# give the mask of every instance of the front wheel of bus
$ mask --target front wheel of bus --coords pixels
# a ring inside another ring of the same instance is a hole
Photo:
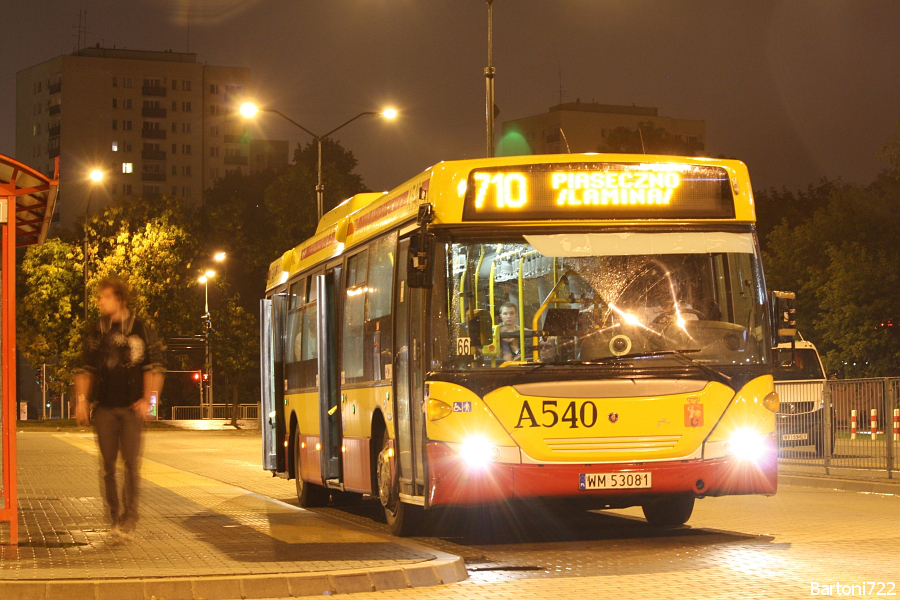
[[[391,449],[388,431],[383,431],[381,449],[377,456],[376,471],[376,479],[379,499],[384,509],[386,521],[392,534],[400,537],[412,535],[416,527],[417,515],[415,511],[418,507],[405,504],[399,499],[399,489],[395,483],[392,471]]]
[[[674,496],[648,502],[642,505],[644,515],[649,524],[655,527],[667,528],[676,527],[685,524],[691,516],[695,500],[694,496]]]
[[[303,480],[301,474],[301,443],[299,429],[294,436],[294,453],[295,479],[297,495],[300,507],[304,508],[313,507],[321,507],[327,505],[330,496],[329,492],[326,488],[308,482]]]

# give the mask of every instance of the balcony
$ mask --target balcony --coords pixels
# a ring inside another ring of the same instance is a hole
[[[48,90],[50,94],[59,93],[61,90],[61,83],[50,84]]]
[[[48,128],[48,131],[49,137],[56,137],[60,136],[60,132],[61,126],[57,125],[52,127]]]
[[[141,172],[141,179],[144,181],[153,181],[164,182],[166,181],[166,177],[165,173]]]
[[[227,134],[223,136],[225,143],[245,143],[244,135],[229,135]]]
[[[60,150],[57,146],[57,148],[50,148],[48,151],[50,159],[56,157],[60,155]]]
[[[160,129],[142,129],[142,138],[149,139],[166,139],[166,130]]]
[[[162,150],[142,150],[142,159],[147,160],[157,160],[162,161],[166,159],[166,152]]]
[[[162,108],[158,108],[144,107],[142,110],[142,116],[152,118],[165,118],[167,114],[167,109]]]
[[[142,86],[142,95],[149,96],[166,97],[167,93],[167,88],[163,86]]]
[[[59,104],[55,104],[57,105],[51,105],[49,108],[49,115],[56,115],[60,113],[61,112],[61,108]]]
[[[248,165],[248,158],[245,156],[230,156],[226,155],[224,158],[224,163],[227,165]]]

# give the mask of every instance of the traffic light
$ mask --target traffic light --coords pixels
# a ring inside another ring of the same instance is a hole
[[[896,331],[900,331],[900,319],[891,318],[891,319],[882,320],[876,328],[879,329],[884,329]]]

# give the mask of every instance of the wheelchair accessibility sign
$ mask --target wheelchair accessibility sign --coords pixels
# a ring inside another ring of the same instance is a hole
[[[458,401],[453,403],[453,413],[472,413],[472,401]]]

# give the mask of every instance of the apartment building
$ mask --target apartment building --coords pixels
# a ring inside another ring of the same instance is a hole
[[[212,66],[196,62],[196,54],[94,47],[57,57],[17,73],[16,158],[43,172],[51,172],[54,157],[60,157],[60,189],[57,217],[63,228],[121,196],[140,196],[148,200],[165,195],[179,197],[189,204],[202,203],[203,192],[231,170],[259,170],[271,164],[287,165],[287,141],[249,140],[247,124],[235,109],[249,92],[250,72],[248,68]],[[94,183],[87,175],[96,168],[105,172],[102,182]],[[251,162],[251,145],[255,154]]]
[[[550,107],[549,112],[504,122],[502,126],[503,137],[514,131],[522,136],[533,154],[558,153],[602,152],[606,150],[605,141],[612,131],[621,126],[636,132],[639,123],[651,123],[654,127],[664,129],[701,153],[705,148],[705,121],[682,119],[660,116],[656,107],[647,107],[578,102],[565,103]]]

